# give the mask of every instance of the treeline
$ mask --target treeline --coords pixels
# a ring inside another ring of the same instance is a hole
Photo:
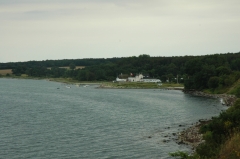
[[[238,53],[236,54],[222,54],[218,55],[218,54],[199,57],[194,58],[186,62],[185,67],[185,73],[188,77],[185,81],[185,88],[188,89],[195,89],[200,90],[208,88],[214,90],[225,90],[222,88],[230,86],[240,78],[240,54]]]
[[[143,55],[130,57],[102,59],[87,59],[65,60],[27,61],[29,62],[6,63],[0,63],[0,69],[11,68],[14,75],[28,74],[26,75],[37,77],[55,77],[72,78],[81,81],[110,81],[115,80],[116,76],[120,74],[134,74],[140,73],[147,74],[151,77],[158,78],[165,82],[167,81],[184,83],[186,89],[197,89],[195,90],[209,89],[213,91],[217,91],[230,86],[240,78],[240,52],[238,53],[232,53],[198,56],[167,57],[151,57],[148,55]],[[71,66],[85,66],[85,69],[74,69],[58,68],[64,66]]]
[[[102,64],[111,62],[115,62],[119,60],[121,58],[106,58],[108,59],[102,58],[88,58],[84,59],[72,59],[54,60],[50,60],[36,61],[18,62],[0,63],[0,70],[3,69],[16,69],[20,67],[21,67],[24,69],[35,67],[59,67],[68,66],[72,63],[73,63],[77,66],[89,66]]]

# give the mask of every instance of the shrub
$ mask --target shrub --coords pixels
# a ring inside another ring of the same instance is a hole
[[[212,140],[212,132],[211,131],[207,131],[203,136],[204,141],[205,140],[209,140],[208,141]]]
[[[240,86],[238,86],[235,91],[235,95],[238,97],[240,97]]]
[[[219,84],[220,79],[218,78],[220,77],[213,76],[215,77],[211,77],[208,82],[208,87],[211,88],[217,88]]]

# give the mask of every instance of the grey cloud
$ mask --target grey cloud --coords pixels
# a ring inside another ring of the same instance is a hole
[[[235,52],[239,51],[240,35],[240,15],[238,7],[240,4],[240,0],[228,0],[230,1],[218,0],[207,1],[187,0],[183,1],[175,0],[78,0],[23,0],[19,1],[9,0],[0,0],[0,21],[3,21],[0,26],[0,47],[2,51],[0,55],[4,53],[6,60],[11,59],[9,55],[16,57],[22,57],[21,61],[28,60],[70,58],[103,57],[116,57],[137,55],[145,53],[155,56],[168,56],[202,54],[208,54],[222,52]]]

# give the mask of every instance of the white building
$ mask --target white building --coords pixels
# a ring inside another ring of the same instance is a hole
[[[143,78],[142,81],[143,82],[157,83],[161,83],[161,80],[160,79],[148,78]]]
[[[128,77],[127,79],[123,78],[118,78],[117,76],[116,81],[119,82],[127,82],[125,81],[134,82],[142,82],[157,83],[161,83],[161,80],[159,79],[147,77],[145,77],[141,74],[139,74],[134,77]]]
[[[142,80],[144,76],[141,74],[139,74],[134,77],[128,77],[128,81],[131,82],[141,82],[141,80]]]
[[[117,77],[116,80],[118,82],[126,82],[128,80],[126,79],[121,79]]]

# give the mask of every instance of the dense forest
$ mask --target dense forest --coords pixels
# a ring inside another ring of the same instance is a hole
[[[155,57],[151,57],[148,55],[144,54],[137,57],[135,56],[130,57],[99,59],[87,59],[57,60],[35,61],[8,63],[0,63],[0,69],[12,69],[13,75],[19,76],[22,74],[27,74],[28,76],[39,77],[56,78],[60,77],[67,78],[72,78],[81,81],[111,81],[115,79],[118,74],[133,74],[142,73],[147,74],[151,77],[159,78],[164,82],[168,81],[171,82],[177,82],[176,77],[178,77],[178,82],[184,83],[186,89],[194,89],[199,90],[206,89],[219,90],[225,87],[231,86],[236,81],[240,78],[240,52],[238,53],[232,53],[197,56]],[[76,69],[76,66],[86,66],[82,69]],[[62,68],[64,66],[70,66],[70,69]]]

